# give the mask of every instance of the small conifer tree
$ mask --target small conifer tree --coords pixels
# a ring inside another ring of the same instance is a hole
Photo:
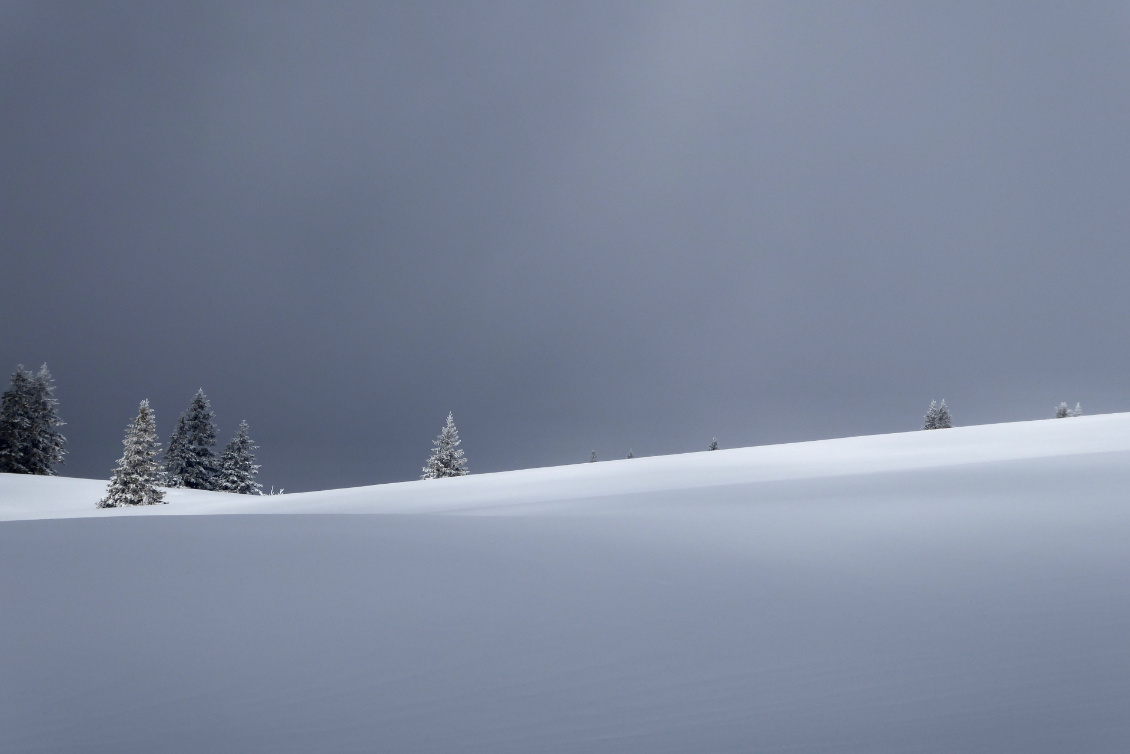
[[[1083,415],[1081,404],[1077,402],[1075,408],[1069,408],[1067,402],[1061,402],[1056,410],[1055,418],[1063,418],[1078,417]]]
[[[241,421],[237,435],[228,443],[220,460],[220,477],[217,489],[238,494],[255,494],[262,495],[261,485],[254,480],[260,466],[254,463],[255,458],[252,451],[258,448],[249,438],[247,421]]]
[[[214,490],[218,488],[220,473],[219,461],[212,449],[216,445],[217,432],[210,403],[201,388],[195,395],[188,410],[180,417],[165,454],[164,475],[166,484],[171,487],[183,487],[202,490]]]
[[[431,479],[466,475],[468,471],[467,464],[463,450],[458,447],[461,443],[458,432],[453,420],[453,415],[449,412],[445,425],[438,436],[433,442],[434,448],[432,453],[423,469],[422,479]]]
[[[936,429],[952,428],[952,419],[948,408],[944,399],[940,403],[938,407],[936,422]]]
[[[924,418],[923,428],[924,430],[952,428],[952,419],[944,398],[939,405],[936,401],[932,401],[928,410]]]
[[[628,459],[632,459],[635,457],[633,452],[631,448],[630,448],[628,453],[626,457]]]
[[[932,401],[925,415],[922,430],[930,430],[937,429],[938,410],[937,401]]]
[[[590,456],[589,462],[591,463],[595,463],[597,459],[597,452],[594,450],[592,450]]]
[[[100,508],[159,504],[164,502],[164,493],[158,486],[159,465],[157,459],[159,448],[156,432],[155,415],[146,399],[140,403],[138,416],[127,426],[123,442],[124,450],[123,455],[114,471],[105,497],[97,503]]]
[[[719,449],[719,444],[717,438],[713,438],[707,450],[714,451]]]

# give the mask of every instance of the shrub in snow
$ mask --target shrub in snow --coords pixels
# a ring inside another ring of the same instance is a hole
[[[195,395],[186,413],[181,415],[165,452],[164,477],[166,486],[206,490],[218,490],[221,469],[217,458],[211,449],[216,445],[217,431],[213,421],[214,417],[209,402],[201,388]]]
[[[708,445],[708,450],[713,451],[719,449],[719,444],[716,438],[713,438],[709,446]]]
[[[462,476],[468,473],[467,463],[462,449],[458,447],[461,443],[458,432],[453,420],[453,415],[449,412],[446,423],[437,438],[433,441],[434,449],[423,470],[422,479],[432,479],[446,477]]]
[[[258,448],[249,438],[247,421],[241,421],[237,435],[228,443],[220,460],[220,473],[217,490],[241,494],[262,494],[261,485],[254,480],[260,466],[254,463],[255,457],[251,451]]]
[[[629,451],[626,457],[628,459],[632,459],[634,458],[634,454],[631,448]]]
[[[56,430],[65,423],[58,416],[52,376],[45,363],[37,374],[25,371],[21,364],[12,376],[10,386],[0,399],[0,472],[42,475],[57,475],[54,466],[63,462],[66,438]]]
[[[928,410],[924,418],[923,429],[927,430],[948,428],[952,428],[952,420],[944,398],[939,405],[936,401],[932,401]]]
[[[592,450],[590,456],[590,461],[588,462],[592,463],[596,462],[597,458],[597,454],[595,450]]]
[[[1082,412],[1080,403],[1077,403],[1074,409],[1069,408],[1066,402],[1062,402],[1056,409],[1055,418],[1065,418],[1081,416]]]
[[[151,505],[164,503],[164,493],[158,486],[160,468],[156,459],[159,449],[156,433],[155,415],[146,399],[140,403],[138,416],[126,427],[123,457],[119,460],[110,482],[106,497],[99,501],[98,507],[105,508],[124,506]]]

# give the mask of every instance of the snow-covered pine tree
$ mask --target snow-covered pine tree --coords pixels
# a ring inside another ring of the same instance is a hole
[[[0,472],[44,475],[57,475],[54,466],[63,462],[66,438],[56,430],[65,423],[58,416],[52,376],[44,363],[38,374],[32,374],[20,365],[12,376],[11,385],[0,400]]]
[[[922,430],[930,430],[937,429],[938,413],[939,409],[938,408],[937,402],[932,400],[930,405],[925,415]]]
[[[449,412],[446,422],[436,440],[433,441],[434,449],[423,470],[422,479],[432,479],[446,477],[462,476],[468,473],[467,465],[463,450],[458,448],[461,442],[453,419],[453,415]]]
[[[206,490],[216,490],[219,482],[220,470],[218,460],[212,449],[216,445],[217,431],[213,421],[214,416],[203,390],[199,389],[195,395],[188,410],[179,418],[176,429],[171,437],[165,456],[164,476],[167,486]]]
[[[1061,402],[1056,410],[1055,418],[1065,418],[1082,416],[1081,404],[1077,402],[1074,408],[1069,408],[1067,402]]]
[[[238,494],[253,494],[262,495],[261,485],[254,480],[260,466],[254,463],[255,458],[252,451],[258,448],[249,437],[247,421],[241,421],[237,434],[227,445],[220,459],[220,477],[217,489]]]
[[[935,429],[952,428],[952,419],[948,408],[944,399],[943,399],[939,405],[937,410],[936,423]]]
[[[0,398],[0,472],[23,474],[31,474],[27,458],[33,432],[32,391],[32,375],[24,370],[22,363],[12,375],[9,387]]]
[[[106,497],[98,502],[98,507],[103,508],[126,506],[149,505],[164,503],[164,493],[157,485],[160,468],[157,459],[160,444],[157,440],[155,415],[146,399],[140,403],[138,416],[127,426],[123,442],[124,452],[111,478]]]
[[[178,488],[183,487],[183,477],[187,462],[188,434],[187,420],[185,414],[181,414],[178,419],[174,430],[165,449],[162,471],[162,485],[171,488]]]
[[[57,429],[65,424],[60,418],[57,409],[58,401],[54,396],[54,386],[52,377],[45,362],[31,382],[32,391],[31,400],[33,419],[32,445],[29,455],[30,474],[57,475],[54,466],[63,463],[66,439]]]
[[[708,445],[708,450],[713,451],[719,449],[719,444],[716,438],[713,438],[709,446]]]

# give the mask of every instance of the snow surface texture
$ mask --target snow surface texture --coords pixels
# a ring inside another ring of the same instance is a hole
[[[1130,745],[1130,415],[1120,414],[648,458],[275,497],[172,490],[165,507],[95,510],[105,482],[1,475],[0,479],[0,639],[0,752],[630,752],[1126,752]],[[174,516],[248,512],[369,515]]]

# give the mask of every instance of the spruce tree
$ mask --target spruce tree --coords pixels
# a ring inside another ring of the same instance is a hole
[[[174,488],[183,487],[183,478],[187,463],[187,450],[189,446],[187,420],[185,415],[181,414],[178,419],[165,451],[162,472],[162,480],[163,486]]]
[[[241,494],[262,494],[260,484],[254,481],[260,466],[254,463],[255,458],[252,451],[258,448],[249,438],[247,421],[241,421],[237,435],[228,443],[220,460],[220,476],[217,490]]]
[[[449,412],[446,423],[437,438],[433,441],[434,449],[423,470],[422,479],[462,476],[468,473],[467,463],[462,449],[458,447],[461,443],[458,432],[453,420],[453,415]]]
[[[932,400],[930,405],[925,415],[922,430],[930,430],[937,429],[938,407],[937,402]]]
[[[20,366],[12,376],[11,385],[0,400],[0,471],[25,474],[57,475],[54,466],[63,462],[66,438],[56,429],[65,424],[58,416],[52,376],[45,363],[36,375]]]
[[[202,490],[216,490],[218,485],[220,472],[218,460],[212,449],[216,445],[217,431],[213,421],[214,416],[203,390],[199,388],[188,409],[178,420],[177,427],[170,439],[165,458],[165,483],[172,487],[183,487]]]
[[[155,415],[146,399],[140,403],[138,416],[127,426],[123,442],[124,450],[109,484],[106,497],[99,501],[98,508],[108,508],[126,506],[151,505],[164,503],[164,492],[157,486],[160,469],[157,460],[160,445],[157,441]]]
[[[719,444],[716,438],[713,438],[707,450],[714,451],[719,449]]]
[[[928,410],[924,418],[923,429],[927,430],[948,428],[952,428],[952,421],[948,407],[947,407],[944,398],[939,405],[936,401],[932,401]]]
[[[23,474],[30,474],[28,454],[33,433],[32,398],[32,375],[24,370],[22,363],[12,375],[9,387],[0,398],[0,472]]]
[[[1067,402],[1061,402],[1056,410],[1055,418],[1065,418],[1082,416],[1081,404],[1078,401],[1074,409],[1069,408]]]
[[[943,399],[938,407],[936,422],[936,429],[952,428],[952,422],[949,410],[944,399]]]
[[[54,466],[64,462],[66,438],[56,429],[65,424],[58,415],[57,407],[58,401],[54,396],[54,388],[53,379],[45,363],[32,381],[31,405],[34,419],[31,451],[29,459],[30,473],[44,475],[57,475]]]

